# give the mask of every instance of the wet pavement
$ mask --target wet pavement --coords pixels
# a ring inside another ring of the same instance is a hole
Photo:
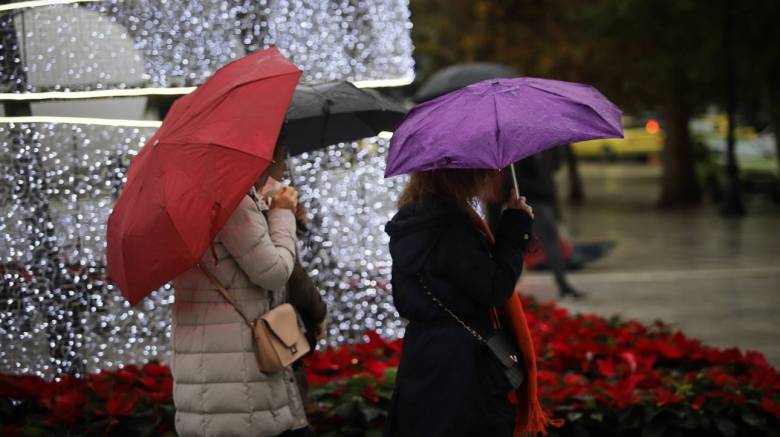
[[[645,322],[660,319],[709,345],[759,350],[776,366],[780,368],[780,207],[759,195],[747,198],[748,215],[738,220],[722,218],[712,204],[680,211],[664,211],[657,207],[660,171],[659,167],[641,164],[592,164],[581,165],[587,198],[583,205],[575,206],[563,202],[564,228],[573,241],[615,240],[617,245],[609,255],[570,275],[572,284],[590,295],[583,301],[562,300],[561,305],[575,312],[591,312],[606,316],[615,314]],[[544,301],[556,299],[556,289],[551,275],[541,272],[528,272],[520,282],[524,290]],[[565,172],[560,172],[558,180],[561,194],[565,194]]]

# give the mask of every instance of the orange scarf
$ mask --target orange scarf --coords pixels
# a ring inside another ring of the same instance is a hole
[[[518,409],[513,437],[528,436],[534,436],[538,434],[547,435],[547,426],[561,427],[565,422],[561,419],[553,419],[548,417],[543,410],[539,401],[537,390],[536,358],[531,335],[524,312],[521,300],[516,290],[503,306],[499,309],[502,319],[516,340],[524,358],[524,365],[527,375],[526,384],[517,391]],[[486,223],[474,212],[475,219],[492,244],[495,244],[495,238]]]

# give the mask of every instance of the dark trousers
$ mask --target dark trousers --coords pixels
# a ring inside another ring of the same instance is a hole
[[[566,263],[561,244],[558,228],[556,215],[554,207],[547,204],[539,203],[533,205],[534,217],[533,232],[539,243],[547,259],[547,263],[550,269],[553,273],[560,291],[568,286],[565,274],[566,272]]]
[[[557,221],[558,217],[555,206],[548,203],[532,203],[535,218],[533,228],[533,233],[539,244],[547,260],[547,265],[553,274],[560,293],[563,293],[565,289],[569,287],[566,277],[566,263],[561,244]],[[501,205],[490,204],[487,211],[489,225],[495,233],[501,212]]]

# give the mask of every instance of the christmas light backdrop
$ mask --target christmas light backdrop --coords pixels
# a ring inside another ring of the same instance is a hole
[[[329,340],[340,343],[346,340],[354,340],[368,328],[390,337],[402,334],[399,317],[392,304],[389,280],[391,264],[388,248],[389,238],[384,231],[385,224],[394,214],[399,193],[407,178],[383,179],[388,141],[376,137],[357,143],[332,146],[326,150],[307,154],[291,160],[291,177],[293,185],[300,189],[301,197],[310,213],[311,223],[310,232],[301,239],[302,261],[316,281],[325,292],[330,314]]]
[[[55,90],[103,90],[113,88],[193,86],[201,83],[219,67],[230,61],[261,48],[276,44],[284,54],[305,71],[305,80],[387,80],[413,77],[412,45],[410,35],[411,25],[407,0],[222,0],[180,1],[139,0],[133,1],[114,0],[23,9],[0,12],[0,40],[4,54],[0,62],[0,92],[33,92]],[[17,79],[27,73],[27,81]]]
[[[152,294],[137,307],[129,308],[118,290],[104,280],[105,225],[126,173],[130,161],[154,130],[148,129],[60,124],[0,124],[0,225],[3,286],[0,292],[0,372],[33,373],[49,376],[64,373],[83,373],[127,363],[169,358],[171,290],[167,287]],[[387,141],[374,137],[358,143],[342,144],[291,159],[290,181],[298,187],[310,218],[309,230],[300,240],[301,259],[321,289],[329,306],[330,323],[327,342],[336,343],[357,339],[368,328],[390,337],[402,334],[402,324],[390,300],[390,262],[384,225],[392,215],[404,178],[383,179]]]
[[[116,289],[104,280],[105,225],[112,206],[120,192],[130,161],[154,129],[81,124],[0,122],[0,372],[37,374],[48,377],[66,374],[82,374],[120,365],[168,358],[170,351],[170,308],[173,298],[170,288],[159,289],[135,308],[129,307]],[[356,80],[409,78],[412,70],[409,13],[405,0],[361,1],[179,1],[157,2],[141,0],[132,2],[113,1],[42,7],[0,13],[0,92],[26,93],[55,90],[109,90],[122,88],[197,85],[221,65],[248,52],[275,44],[305,71],[304,80],[352,79]],[[389,284],[390,263],[383,226],[392,214],[402,179],[383,180],[387,140],[372,138],[359,143],[341,144],[291,159],[290,175],[310,213],[309,232],[301,238],[301,257],[328,301],[330,322],[327,342],[335,343],[357,338],[368,328],[391,337],[402,333],[402,324],[391,303]]]

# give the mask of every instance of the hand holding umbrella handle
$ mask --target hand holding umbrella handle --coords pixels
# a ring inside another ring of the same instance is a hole
[[[510,169],[513,183],[513,187],[512,193],[514,194],[514,198],[508,200],[508,207],[525,211],[534,220],[534,215],[532,206],[528,205],[525,197],[519,194],[519,186],[516,171],[514,163],[510,164]]]

